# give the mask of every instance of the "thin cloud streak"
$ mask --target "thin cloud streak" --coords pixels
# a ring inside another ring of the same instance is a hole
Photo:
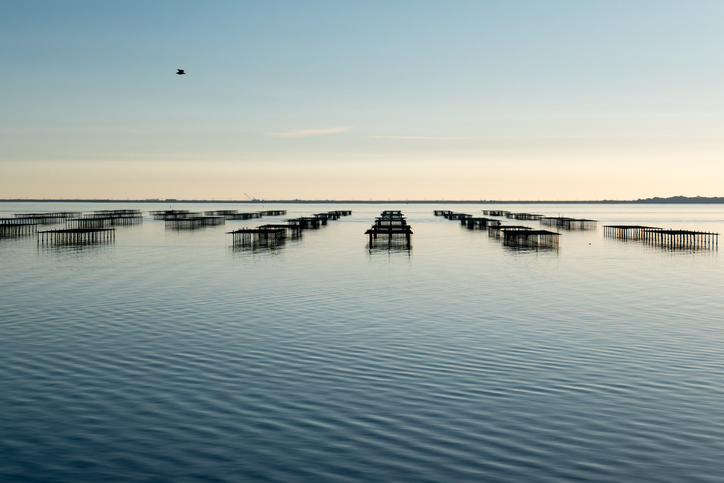
[[[413,140],[460,140],[473,139],[468,137],[457,137],[435,136],[403,136],[381,135],[373,135],[369,138],[384,139],[390,139]]]
[[[343,127],[333,127],[335,128],[321,129],[297,130],[293,130],[285,132],[273,132],[267,134],[277,137],[307,137],[323,135],[334,134],[344,132],[349,130],[349,128]]]
[[[534,137],[537,139],[568,140],[596,140],[600,139],[604,140],[625,139],[675,139],[691,137],[692,136],[663,134],[664,135],[543,135]]]

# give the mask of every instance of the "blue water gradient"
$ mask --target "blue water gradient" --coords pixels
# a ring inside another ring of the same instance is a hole
[[[724,470],[724,274],[717,251],[668,251],[604,238],[601,231],[563,232],[559,251],[509,250],[482,231],[471,231],[431,213],[434,208],[479,213],[486,205],[347,205],[331,204],[281,206],[291,217],[335,209],[352,209],[354,213],[275,250],[234,251],[228,230],[278,221],[287,217],[242,221],[191,231],[166,231],[163,222],[146,219],[141,226],[119,227],[114,244],[80,248],[39,248],[34,238],[0,239],[0,481],[7,482],[277,481],[282,482],[425,481],[548,482],[573,481],[720,482]],[[603,223],[633,223],[724,232],[724,210],[720,206],[544,205],[501,207],[505,209],[594,218]],[[414,230],[412,251],[367,250],[364,232],[382,209],[402,209]],[[162,209],[168,205],[0,203],[0,216],[22,211],[94,210],[119,208]],[[187,209],[250,209],[250,206],[175,205]]]

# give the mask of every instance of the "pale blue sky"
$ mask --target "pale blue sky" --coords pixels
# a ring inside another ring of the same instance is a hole
[[[242,198],[245,191],[264,198],[593,199],[676,195],[724,195],[724,2],[540,2],[354,2],[22,1],[1,1],[0,6],[0,197],[107,197]],[[187,69],[187,76],[174,76],[175,68]]]

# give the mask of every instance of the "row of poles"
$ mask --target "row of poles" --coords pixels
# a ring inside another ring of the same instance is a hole
[[[667,229],[636,225],[606,225],[604,228],[604,236],[625,241],[631,240],[668,249],[703,249],[718,250],[718,233],[700,231]]]
[[[461,225],[471,229],[487,229],[490,237],[502,239],[505,246],[520,248],[552,248],[557,249],[559,245],[559,234],[546,230],[535,230],[526,226],[503,226],[500,220],[484,217],[475,217],[471,214],[453,212],[448,210],[435,210],[434,215],[443,217],[450,220],[460,220]],[[491,210],[484,210],[483,214],[490,216],[505,217],[512,219],[530,220],[541,219],[544,215],[522,214],[514,214],[510,212]]]

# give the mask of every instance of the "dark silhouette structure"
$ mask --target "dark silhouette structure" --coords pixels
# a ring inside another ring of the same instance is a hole
[[[177,73],[175,74],[180,75],[184,75],[186,74],[184,69],[177,69]]]
[[[302,229],[301,225],[297,224],[266,224],[258,227],[260,229],[283,229],[287,230],[288,238],[295,239],[300,238],[302,234]]]
[[[640,241],[647,244],[667,249],[718,250],[718,233],[698,231],[686,230],[665,229],[653,227],[634,225],[606,225],[604,228],[604,236],[618,239],[624,241]]]
[[[250,247],[248,248],[263,247],[268,248],[278,246],[284,243],[286,239],[287,231],[286,227],[272,227],[267,226],[255,228],[243,228],[227,233],[233,235],[233,247]]]
[[[115,226],[142,224],[143,220],[143,216],[140,210],[132,210],[123,209],[119,210],[97,210],[92,214],[87,214],[80,217],[66,219],[66,228],[107,228]]]
[[[500,226],[501,224],[500,220],[493,219],[484,217],[470,217],[465,219],[461,219],[461,224],[466,225],[468,229],[486,229],[492,226]]]
[[[204,216],[222,216],[227,220],[246,220],[265,217],[263,216],[279,216],[284,215],[288,212],[285,210],[272,210],[253,212],[245,212],[241,213],[236,210],[217,210],[213,211],[205,211]]]
[[[90,228],[84,229],[77,228],[73,229],[67,229],[51,230],[38,232],[38,246],[61,245],[80,245],[106,243],[111,243],[115,241],[115,228]]]
[[[281,247],[289,239],[295,240],[301,238],[304,229],[319,229],[322,225],[326,225],[329,220],[336,220],[343,216],[349,216],[352,212],[348,210],[339,210],[286,220],[286,224],[266,224],[251,228],[247,227],[228,232],[233,237],[232,248],[236,250],[242,250],[271,249]],[[250,218],[260,218],[264,216],[278,216],[287,214],[286,210],[270,210],[251,213],[238,213],[230,210],[223,213],[228,219],[239,219],[243,216]],[[222,213],[218,211],[207,213]]]
[[[516,213],[508,212],[504,215],[510,219],[529,221],[532,220],[541,220],[544,216],[544,215],[528,213]]]
[[[533,230],[518,229],[514,230],[502,230],[503,245],[515,248],[548,248],[557,249],[559,244],[559,234],[548,230]]]
[[[388,249],[395,247],[399,248],[401,245],[408,250],[411,248],[411,236],[413,233],[410,225],[408,225],[405,218],[400,211],[383,211],[380,217],[377,217],[372,227],[365,232],[369,237],[369,248],[372,249],[376,247],[378,237],[385,241]]]
[[[541,224],[567,230],[593,230],[597,228],[597,221],[588,219],[578,219],[566,217],[545,217],[540,218]]]
[[[488,233],[489,237],[494,238],[499,238],[504,237],[504,233],[507,231],[519,231],[532,230],[532,228],[527,226],[503,225],[492,225],[488,227]]]
[[[64,223],[67,219],[83,217],[81,212],[50,212],[48,213],[15,213],[15,218],[28,219],[34,220],[37,224],[46,225]]]
[[[165,220],[165,227],[178,230],[189,229],[194,229],[207,226],[221,225],[225,224],[225,218],[221,216],[196,216],[184,218],[170,219]]]
[[[329,220],[336,220],[343,216],[349,216],[353,212],[350,210],[338,210],[324,213],[318,213],[308,217],[302,217],[286,220],[288,224],[298,226],[302,229],[317,229],[324,225],[326,225]]]
[[[150,213],[154,220],[160,220],[164,221],[173,220],[177,219],[201,216],[201,212],[191,212],[188,210],[175,210],[171,209],[169,210],[151,211]]]
[[[35,219],[29,218],[0,218],[0,238],[12,238],[35,234],[37,230],[38,223]]]
[[[434,210],[435,216],[442,216],[446,219],[451,220],[459,220],[461,225],[471,229],[486,229],[490,226],[496,226],[501,224],[500,221],[485,217],[476,217],[471,214],[459,213],[447,210]]]

